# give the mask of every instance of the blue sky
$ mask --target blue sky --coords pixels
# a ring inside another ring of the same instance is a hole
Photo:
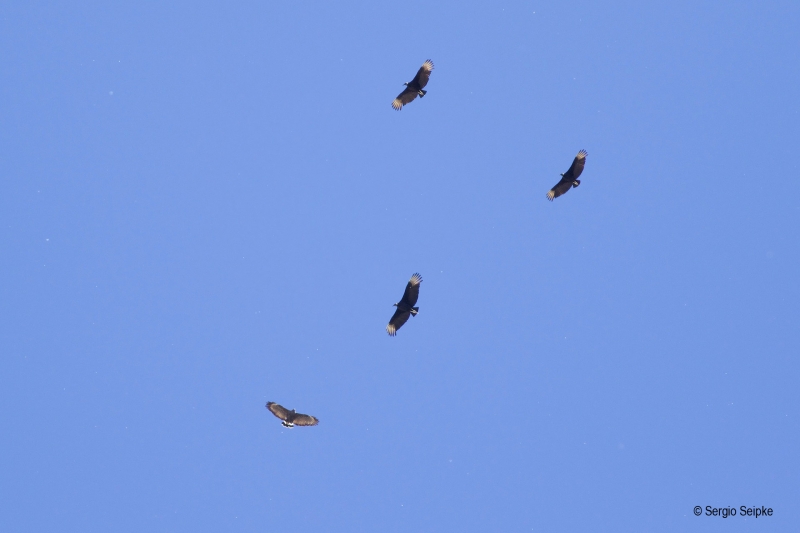
[[[9,532],[68,531],[788,531],[800,522],[798,281],[798,185],[800,5],[794,2],[717,4],[688,2],[336,3],[292,1],[227,4],[12,2],[0,6],[0,400],[0,524]],[[420,313],[390,339],[384,329],[410,275],[421,272]],[[426,97],[395,113],[389,104],[428,57],[436,64]],[[545,195],[581,148],[589,152],[581,187],[549,204]],[[775,516],[760,519],[694,517],[693,506],[772,506]],[[263,407],[268,399],[320,418],[319,427],[285,430]]]

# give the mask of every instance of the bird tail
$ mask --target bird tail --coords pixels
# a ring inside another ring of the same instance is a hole
[[[416,316],[418,313],[419,308],[417,307],[412,307],[410,311],[410,313],[413,315],[411,316]]]
[[[425,90],[420,89],[419,94],[420,98],[424,97],[427,93],[427,91]]]
[[[580,184],[581,183],[580,180],[574,180],[573,184],[573,188],[577,188]]]

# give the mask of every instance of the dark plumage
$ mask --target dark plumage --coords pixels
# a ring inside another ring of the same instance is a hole
[[[392,103],[392,107],[396,110],[401,110],[403,106],[414,100],[417,96],[424,97],[427,91],[422,89],[427,85],[432,70],[434,66],[431,60],[426,60],[418,71],[412,82],[405,83],[406,87],[397,97]]]
[[[405,289],[402,299],[398,303],[394,304],[397,308],[386,328],[387,331],[390,336],[395,336],[397,331],[408,320],[410,315],[416,316],[418,312],[418,307],[414,307],[417,302],[419,294],[419,289],[422,279],[419,273],[412,274],[412,276]]]
[[[268,402],[265,407],[274,415],[281,420],[282,425],[288,428],[296,426],[313,426],[317,425],[319,421],[316,417],[304,414],[298,413],[293,409],[291,411],[274,402]]]
[[[561,174],[562,178],[547,194],[547,198],[551,201],[567,192],[571,188],[580,186],[580,180],[577,179],[581,174],[584,168],[587,155],[586,150],[580,150],[566,173]]]

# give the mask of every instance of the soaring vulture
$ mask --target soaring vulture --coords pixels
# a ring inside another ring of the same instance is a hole
[[[570,188],[579,186],[581,181],[577,179],[581,174],[585,165],[586,158],[588,154],[585,150],[580,150],[574,159],[571,166],[566,173],[561,174],[562,178],[547,194],[548,200],[552,201],[556,198],[566,193]]]
[[[319,421],[316,417],[305,414],[297,413],[293,408],[291,411],[274,402],[268,402],[265,407],[275,416],[281,420],[281,423],[284,427],[291,428],[295,426],[313,426],[317,425]]]
[[[395,336],[397,331],[408,320],[410,315],[416,316],[418,312],[418,307],[414,307],[418,299],[420,285],[422,279],[419,273],[412,274],[412,276],[405,289],[402,299],[398,303],[394,304],[397,308],[386,328],[387,331],[390,336]]]
[[[421,67],[412,81],[404,84],[407,87],[396,97],[392,103],[392,107],[396,110],[401,110],[403,106],[409,103],[415,99],[417,95],[424,97],[427,91],[422,89],[427,85],[432,70],[434,66],[431,60],[426,60]]]

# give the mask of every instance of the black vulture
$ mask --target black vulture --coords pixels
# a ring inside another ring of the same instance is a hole
[[[417,96],[424,97],[427,92],[423,89],[427,84],[432,70],[434,66],[431,60],[426,60],[421,67],[412,81],[404,84],[407,87],[396,97],[392,103],[392,107],[396,110],[401,110],[403,106],[414,100]]]
[[[291,428],[295,426],[313,426],[317,425],[319,421],[316,417],[305,414],[297,413],[293,408],[291,411],[274,402],[268,402],[265,407],[275,416],[281,420],[281,423],[284,427]]]
[[[397,308],[386,328],[387,331],[390,336],[395,336],[397,331],[408,320],[410,315],[416,316],[418,312],[418,307],[414,307],[417,302],[419,294],[419,289],[422,279],[419,273],[412,274],[412,276],[405,289],[402,299],[398,303],[394,304]]]
[[[561,174],[562,178],[547,194],[547,198],[551,201],[567,192],[570,188],[579,186],[581,181],[577,179],[581,174],[585,165],[586,158],[588,154],[585,150],[580,150],[574,159],[571,166],[566,173]]]

